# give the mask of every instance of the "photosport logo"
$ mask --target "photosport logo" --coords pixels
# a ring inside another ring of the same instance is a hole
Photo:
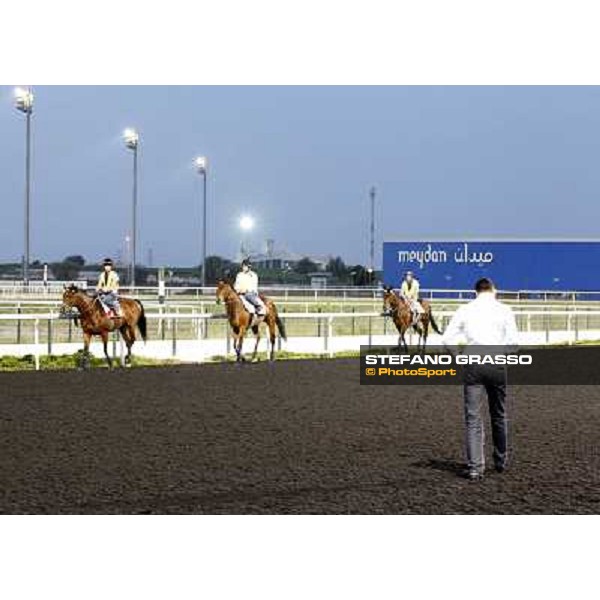
[[[540,347],[515,348],[493,347],[431,347],[424,353],[400,353],[397,346],[370,347],[361,346],[360,367],[360,383],[366,385],[460,385],[469,377],[476,373],[485,377],[496,378],[500,376],[512,385],[600,385],[600,370],[597,366],[600,360],[600,346]]]

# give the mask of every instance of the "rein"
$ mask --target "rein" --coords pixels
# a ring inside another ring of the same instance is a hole
[[[88,321],[96,322],[96,316],[94,313],[94,306],[98,298],[88,299],[84,294],[80,294],[76,296],[77,300],[77,304],[74,304],[80,313],[80,319],[83,323],[84,319]]]
[[[242,314],[244,310],[244,306],[242,301],[240,297],[234,290],[230,285],[223,300],[226,307],[227,314],[233,325],[233,320],[239,320],[240,314]]]

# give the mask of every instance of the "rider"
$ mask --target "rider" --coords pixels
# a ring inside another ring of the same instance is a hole
[[[412,312],[413,320],[413,324],[415,326],[424,310],[419,300],[419,292],[420,286],[418,281],[411,270],[406,273],[401,285],[400,295],[406,301],[407,301]]]
[[[235,291],[246,300],[255,308],[257,316],[265,316],[266,312],[266,308],[258,293],[258,275],[252,270],[250,260],[247,258],[241,262],[241,271],[237,274],[234,285]]]
[[[96,289],[100,296],[102,302],[111,309],[112,309],[117,317],[121,317],[121,310],[118,297],[119,285],[119,279],[118,275],[113,269],[113,262],[110,258],[106,258],[103,262],[103,271],[100,275]]]

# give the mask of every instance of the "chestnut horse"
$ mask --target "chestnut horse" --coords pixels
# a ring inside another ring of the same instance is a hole
[[[405,333],[412,326],[419,336],[417,351],[424,353],[430,324],[435,332],[441,335],[442,333],[438,327],[433,317],[430,303],[423,300],[419,301],[424,310],[419,316],[417,321],[413,326],[413,314],[409,304],[404,298],[400,297],[393,291],[391,287],[387,286],[384,289],[384,316],[391,316],[399,333],[399,350],[404,349],[408,353],[408,346],[405,339]]]
[[[257,361],[257,352],[260,339],[260,325],[264,323],[269,328],[270,348],[270,361],[274,360],[276,327],[282,339],[286,339],[285,327],[278,314],[277,309],[273,301],[261,295],[260,296],[266,307],[267,311],[266,316],[257,321],[255,315],[251,315],[245,307],[240,297],[235,291],[230,283],[224,280],[219,280],[216,290],[217,303],[225,303],[227,316],[234,335],[234,347],[238,362],[244,361],[242,350],[245,333],[251,329],[255,336],[255,345],[252,360]]]
[[[147,338],[147,324],[143,305],[137,300],[126,298],[120,298],[121,317],[108,317],[98,296],[90,296],[83,290],[74,285],[70,285],[65,288],[63,295],[63,305],[60,313],[65,314],[74,307],[79,311],[75,322],[80,321],[83,330],[84,344],[83,368],[89,368],[89,345],[93,335],[101,335],[105,356],[110,369],[112,365],[112,361],[108,353],[108,338],[111,331],[119,330],[127,347],[126,364],[130,364],[131,358],[131,349],[136,339],[135,328],[137,326],[145,342]]]

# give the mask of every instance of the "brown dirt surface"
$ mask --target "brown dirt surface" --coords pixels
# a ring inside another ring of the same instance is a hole
[[[0,374],[0,513],[384,513],[600,513],[600,388],[593,386],[534,386],[509,388],[509,409],[512,453],[510,469],[502,475],[491,472],[482,483],[470,483],[462,477],[464,434],[460,386],[360,386],[358,359],[319,361],[309,360],[237,365],[227,364],[108,371],[16,373]]]

